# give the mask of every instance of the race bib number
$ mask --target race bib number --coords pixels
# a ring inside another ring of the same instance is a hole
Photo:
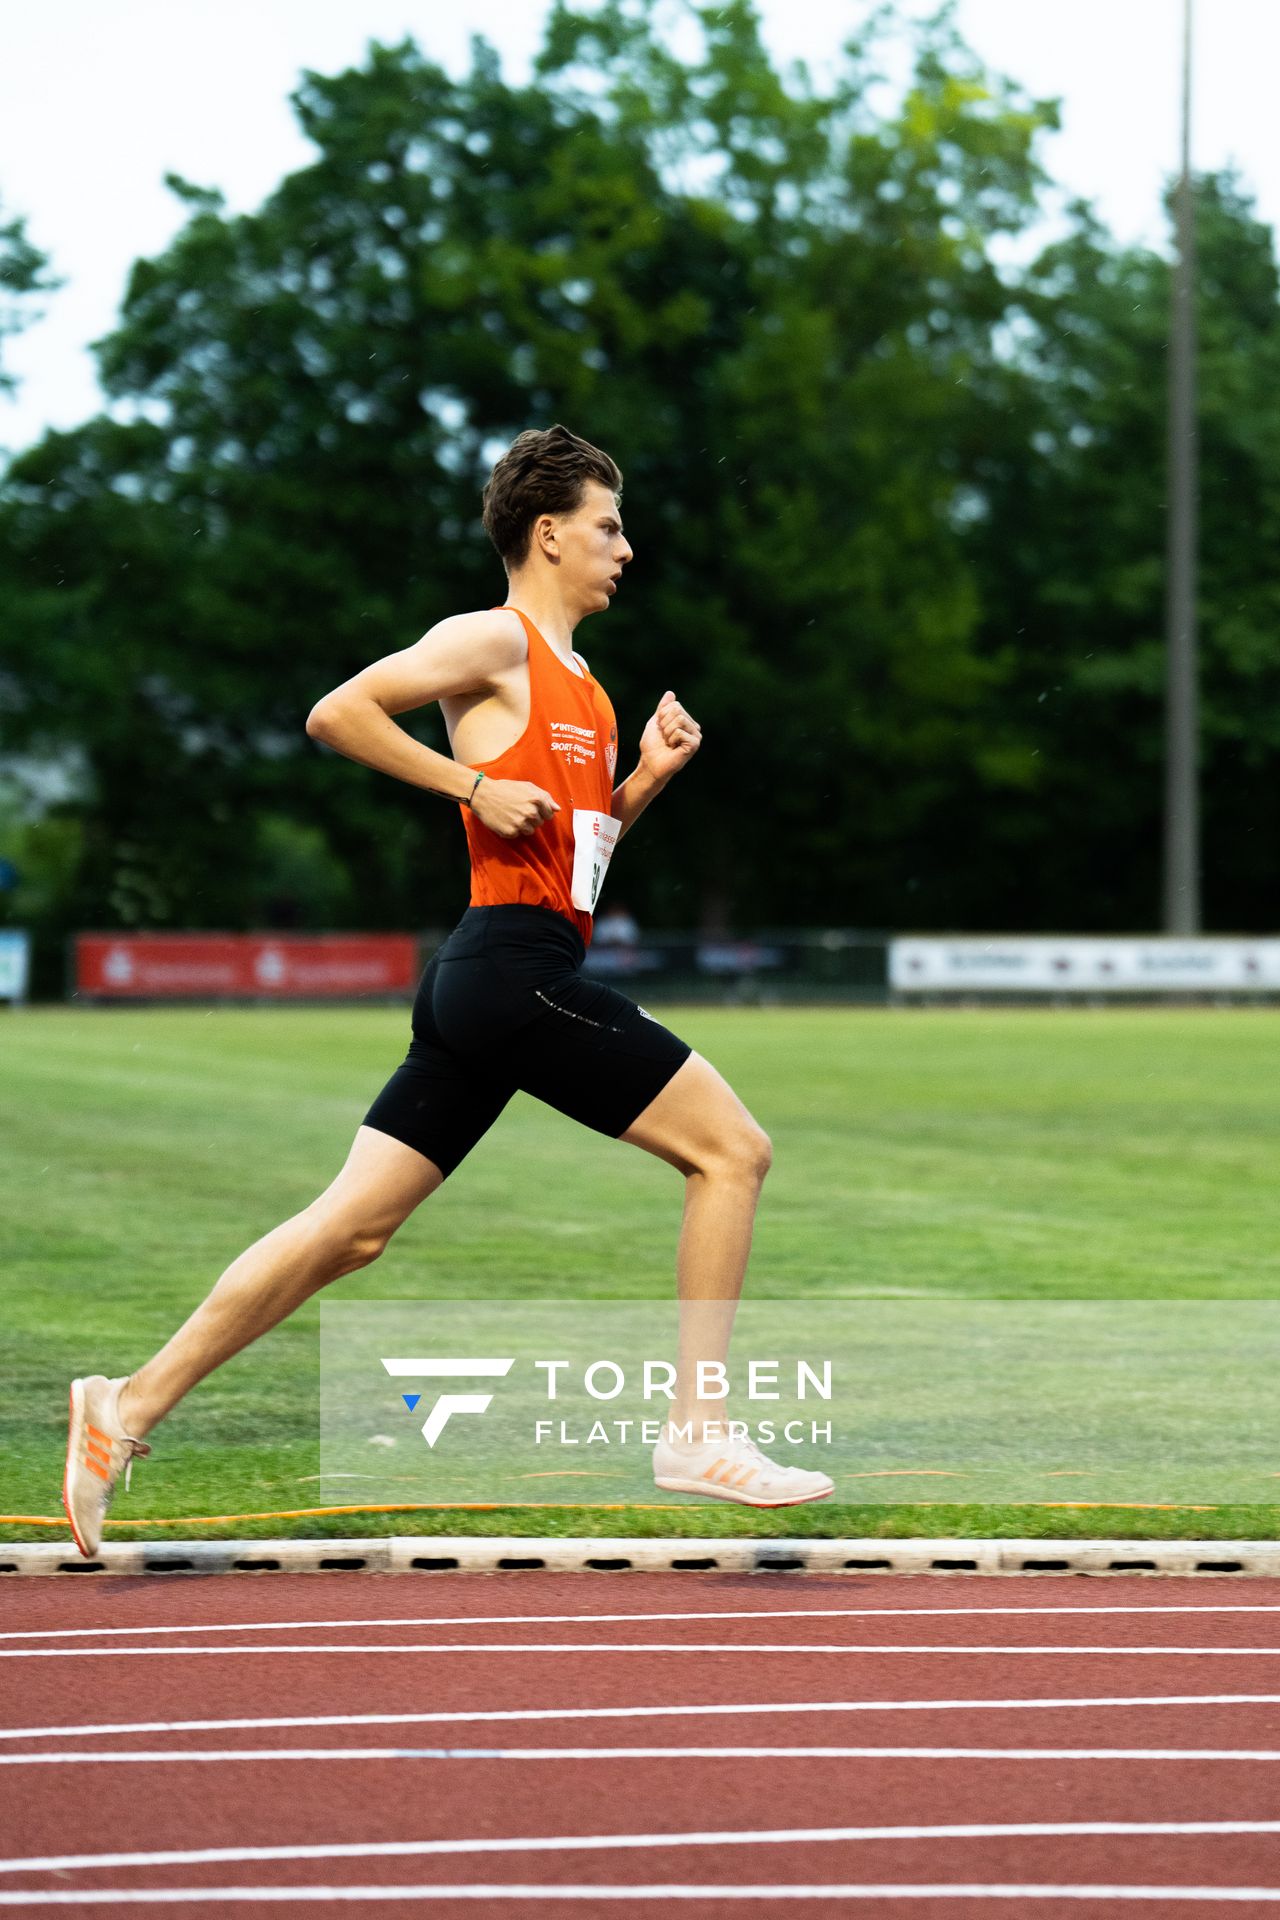
[[[573,825],[575,849],[571,893],[572,904],[578,910],[594,913],[614,846],[622,823],[611,815],[591,810],[574,808]]]

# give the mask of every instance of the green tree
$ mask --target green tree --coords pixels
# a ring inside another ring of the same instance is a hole
[[[457,82],[407,44],[373,48],[359,71],[303,78],[294,105],[318,155],[251,216],[229,216],[216,192],[172,179],[190,214],[170,249],[134,267],[120,325],[99,350],[107,392],[134,414],[51,437],[14,465],[5,514],[24,695],[7,733],[28,744],[80,743],[93,779],[77,912],[130,924],[237,923],[260,908],[257,866],[278,864],[280,820],[303,822],[352,878],[351,916],[370,925],[441,919],[459,900],[463,841],[443,804],[333,761],[304,742],[301,720],[320,691],[453,608],[496,601],[502,580],[478,530],[478,492],[493,453],[524,425],[563,417],[616,452],[628,473],[627,522],[638,556],[621,603],[583,642],[616,698],[625,744],[669,683],[706,722],[707,745],[681,799],[650,814],[626,891],[649,921],[911,919],[911,879],[941,867],[958,783],[982,795],[1021,791],[1029,753],[997,714],[1003,659],[981,650],[979,590],[967,540],[989,409],[1012,395],[996,346],[1015,296],[988,260],[989,241],[1031,219],[1041,178],[1033,146],[1054,113],[983,74],[944,17],[919,29],[911,84],[885,106],[875,67],[886,18],[849,45],[844,73],[828,92],[771,68],[749,3],[685,8],[700,47],[677,61],[660,29],[670,10],[613,1],[588,15],[556,6],[533,84],[511,87],[483,41]]]
[[[1163,806],[1166,359],[1170,292],[1168,263],[1147,249],[1117,249],[1087,207],[1079,206],[1066,236],[1043,253],[1028,279],[1019,354],[1034,411],[1030,432],[1000,436],[991,447],[987,487],[990,510],[973,543],[985,614],[984,648],[1005,662],[1007,709],[1035,753],[1034,804],[980,822],[993,882],[1019,903],[1019,925],[1124,929],[1158,924]],[[1211,927],[1253,929],[1271,925],[1280,721],[1280,302],[1273,242],[1237,178],[1229,172],[1197,181],[1201,527],[1200,618],[1206,919]]]
[[[0,225],[0,352],[5,338],[23,330],[36,315],[31,300],[40,293],[54,289],[59,283],[50,275],[48,257],[28,239],[24,219],[15,217]],[[0,360],[0,394],[12,392],[16,381]]]
[[[58,900],[76,866],[76,822],[42,824],[23,783],[7,773],[0,758],[0,860],[17,874],[17,884],[0,888],[0,925],[56,920]],[[24,219],[15,217],[0,223],[0,397],[13,394],[18,381],[2,360],[5,342],[37,318],[36,297],[59,284],[49,272],[49,258],[28,239]],[[7,648],[0,644],[0,714],[19,700],[18,678],[8,665]],[[8,623],[0,562],[0,642]]]

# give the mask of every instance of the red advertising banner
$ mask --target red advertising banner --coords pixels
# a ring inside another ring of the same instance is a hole
[[[99,998],[134,999],[227,997],[265,999],[306,999],[402,993],[414,989],[418,975],[418,943],[413,935],[351,935],[291,936],[194,934],[84,935],[76,939],[76,991]]]

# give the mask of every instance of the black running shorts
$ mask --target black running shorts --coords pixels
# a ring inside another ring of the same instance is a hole
[[[577,930],[562,914],[539,905],[472,906],[427,966],[414,1001],[410,1052],[365,1115],[365,1125],[405,1142],[449,1175],[484,1134],[516,1091],[523,1091],[596,1131],[615,1137],[625,1132],[691,1054],[692,1048],[609,985],[584,977],[585,947]]]

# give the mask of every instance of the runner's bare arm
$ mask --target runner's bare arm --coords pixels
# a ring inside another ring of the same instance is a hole
[[[621,822],[619,840],[651,801],[689,761],[701,743],[701,728],[677,700],[673,692],[667,690],[647,724],[640,743],[640,761],[634,772],[613,792],[611,811]]]
[[[455,801],[466,801],[476,783],[474,771],[412,738],[391,716],[427,706],[445,697],[492,691],[500,675],[527,658],[527,640],[516,624],[492,611],[452,616],[437,624],[417,643],[370,665],[318,701],[305,723],[308,735],[359,763]],[[550,797],[529,782],[484,780],[472,801],[478,817],[503,838],[530,833],[557,809]]]

